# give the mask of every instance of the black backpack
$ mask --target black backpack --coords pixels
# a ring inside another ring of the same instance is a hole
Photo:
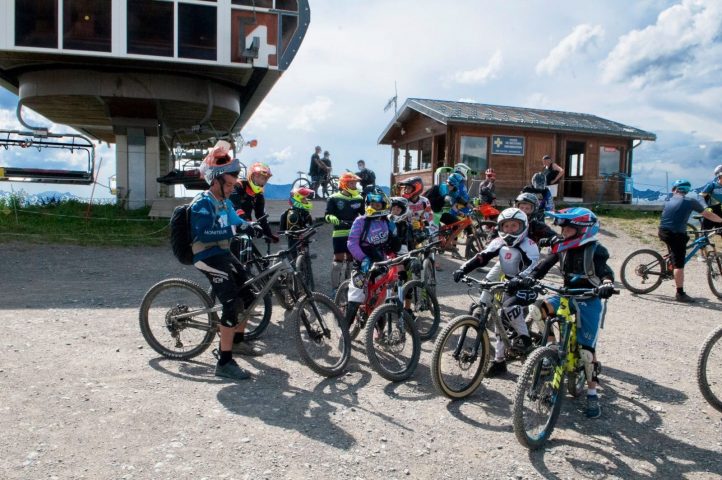
[[[192,239],[190,217],[190,204],[186,204],[175,207],[170,222],[170,241],[172,250],[174,255],[182,264],[187,265],[193,264]]]

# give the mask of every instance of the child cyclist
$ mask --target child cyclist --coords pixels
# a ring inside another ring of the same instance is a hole
[[[581,355],[588,381],[586,416],[590,418],[598,418],[601,414],[597,390],[598,383],[594,373],[595,350],[600,326],[604,317],[606,305],[600,300],[610,298],[614,290],[613,283],[614,273],[607,263],[609,256],[608,250],[598,242],[597,237],[600,227],[599,221],[594,213],[587,208],[575,207],[546,213],[554,219],[554,224],[561,227],[562,240],[552,246],[552,254],[544,258],[531,272],[531,278],[540,279],[558,262],[562,274],[564,287],[573,288],[598,288],[598,297],[575,301],[578,314],[578,324],[577,341],[581,347]],[[542,315],[553,315],[559,307],[560,299],[557,295],[545,299],[541,309]]]
[[[517,208],[507,208],[500,213],[497,223],[499,234],[484,250],[468,261],[452,274],[455,282],[459,282],[463,276],[476,269],[486,266],[493,258],[498,257],[501,270],[508,279],[528,275],[539,260],[539,250],[537,246],[527,235],[529,223],[526,214]],[[504,293],[502,312],[518,335],[518,339],[514,339],[514,348],[522,352],[527,351],[532,343],[525,321],[523,311],[523,306],[533,303],[536,298],[536,293],[530,290],[519,289],[513,293]],[[486,377],[495,377],[503,374],[507,371],[506,366],[505,345],[498,334],[495,349],[495,358],[487,372]]]
[[[408,200],[409,217],[411,228],[411,236],[415,243],[419,243],[417,240],[423,239],[427,228],[435,228],[433,221],[434,217],[430,202],[426,197],[422,195],[424,186],[421,177],[415,176],[399,182],[400,192],[402,197]]]
[[[354,221],[358,216],[363,215],[364,201],[358,190],[359,177],[351,172],[345,172],[339,178],[339,191],[328,198],[325,215],[325,221],[333,225],[333,250],[334,254],[331,273],[332,298],[340,285],[343,274],[349,268],[352,257],[347,246],[347,242],[351,226]]]
[[[523,187],[521,193],[531,193],[537,196],[538,200],[538,205],[536,213],[536,219],[543,222],[544,220],[544,212],[553,211],[553,200],[552,193],[546,185],[546,178],[543,173],[537,172],[532,176],[530,184]]]
[[[313,219],[311,213],[314,204],[308,198],[314,191],[305,187],[300,187],[291,190],[289,197],[289,202],[290,208],[283,213],[280,218],[280,230],[285,231],[291,231],[302,230],[313,225]],[[288,245],[290,246],[296,243],[295,239],[288,237]]]
[[[397,237],[395,224],[388,219],[390,211],[390,201],[381,189],[377,188],[367,194],[365,214],[355,219],[351,228],[348,238],[348,248],[355,260],[354,269],[348,291],[348,301],[345,316],[347,323],[351,329],[359,307],[366,299],[366,277],[374,262],[386,260],[386,254],[390,252],[396,253],[401,248],[401,240]]]

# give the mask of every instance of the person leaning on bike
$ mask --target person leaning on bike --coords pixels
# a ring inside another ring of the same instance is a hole
[[[691,189],[691,183],[685,179],[679,179],[672,184],[672,195],[665,203],[660,222],[658,233],[659,238],[666,244],[671,258],[676,289],[675,299],[679,302],[692,304],[695,300],[684,292],[684,272],[686,252],[686,246],[689,240],[687,233],[687,222],[692,211],[701,213],[705,220],[712,222],[722,222],[721,218],[709,209],[705,209],[698,201],[685,197]]]
[[[355,261],[354,267],[349,284],[346,314],[346,321],[349,328],[355,319],[358,308],[366,301],[366,277],[374,262],[385,261],[387,253],[400,251],[402,241],[397,237],[395,224],[389,220],[388,216],[390,212],[390,200],[379,187],[367,194],[365,201],[365,214],[355,219],[349,233],[347,243],[348,249]]]
[[[421,177],[415,176],[404,180],[398,183],[402,197],[408,200],[409,218],[411,226],[411,236],[415,243],[410,247],[413,249],[419,241],[423,240],[427,229],[431,229],[435,230],[434,217],[429,200],[422,195],[424,186]]]
[[[601,409],[596,388],[598,384],[594,371],[595,353],[599,330],[607,307],[600,299],[610,298],[614,291],[614,273],[607,263],[610,252],[596,240],[600,225],[597,217],[591,210],[579,207],[561,209],[559,212],[547,212],[548,216],[554,218],[554,224],[561,227],[561,240],[552,246],[552,254],[545,257],[532,271],[530,276],[534,279],[541,279],[557,263],[562,274],[564,286],[570,288],[598,288],[598,297],[576,301],[577,313],[577,341],[580,346],[580,355],[584,363],[587,382],[587,396],[586,417],[595,419],[601,415]],[[555,314],[560,304],[560,296],[550,296],[540,305],[542,316]],[[522,284],[526,281],[532,279],[523,279]]]
[[[241,368],[232,358],[232,354],[240,348],[247,354],[242,332],[245,325],[239,325],[237,316],[239,307],[245,308],[254,301],[253,293],[240,287],[249,278],[242,265],[230,252],[230,241],[234,234],[232,226],[237,224],[241,232],[253,235],[257,227],[241,219],[236,213],[233,205],[228,199],[240,171],[240,161],[229,156],[230,144],[221,140],[211,150],[202,163],[200,171],[210,188],[195,198],[191,205],[190,219],[193,241],[192,245],[194,266],[208,278],[214,295],[222,303],[222,312],[220,320],[220,355],[215,371],[215,376],[237,379],[250,379],[250,374]]]
[[[300,187],[291,190],[289,197],[289,204],[291,208],[287,209],[280,217],[280,230],[285,231],[293,231],[302,230],[313,225],[313,219],[311,213],[313,205],[309,198],[313,193],[311,189],[304,187]],[[288,237],[288,243],[289,247],[297,242],[295,238]]]
[[[347,241],[352,223],[358,216],[363,215],[364,201],[357,188],[359,177],[350,172],[345,172],[339,178],[339,191],[328,198],[325,215],[325,221],[333,225],[332,239],[334,256],[331,273],[332,299],[341,282],[341,278],[347,267],[347,263],[353,260],[347,246]]]
[[[494,258],[498,257],[501,272],[509,279],[527,275],[539,260],[539,250],[536,244],[527,236],[528,230],[528,220],[527,215],[517,208],[507,208],[500,213],[497,223],[499,236],[490,242],[487,247],[453,273],[454,282],[459,282],[463,276],[478,268],[484,267]],[[523,307],[534,302],[536,295],[534,291],[526,289],[517,289],[517,291],[504,293],[502,312],[518,335],[518,339],[515,339],[515,348],[523,353],[529,349],[532,343],[527,326],[524,320]],[[501,338],[501,335],[497,335],[494,360],[486,373],[486,377],[497,377],[507,372],[505,345]]]

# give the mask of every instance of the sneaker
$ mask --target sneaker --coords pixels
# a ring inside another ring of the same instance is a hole
[[[244,341],[242,342],[233,344],[232,353],[235,354],[245,356],[259,356],[263,355],[263,351],[249,342]]]
[[[676,301],[682,303],[695,303],[695,300],[691,297],[685,293],[676,293],[675,298]]]
[[[500,376],[507,372],[506,361],[493,361],[486,373],[486,378],[492,378]]]
[[[587,395],[587,404],[585,414],[587,418],[597,418],[601,416],[601,407],[600,407],[598,395]]]
[[[217,364],[215,371],[215,376],[220,377],[233,379],[238,380],[243,380],[251,378],[251,374],[245,370],[240,367],[234,360],[230,360],[229,362],[224,365]]]

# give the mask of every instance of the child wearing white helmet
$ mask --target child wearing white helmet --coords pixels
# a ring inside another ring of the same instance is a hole
[[[460,281],[462,277],[477,268],[485,267],[493,258],[498,257],[501,270],[507,279],[527,276],[539,259],[539,250],[537,246],[527,235],[529,223],[526,214],[517,208],[508,208],[500,213],[497,223],[499,234],[485,249],[453,273],[454,282]],[[531,339],[523,316],[523,306],[533,303],[536,298],[536,293],[529,290],[518,291],[515,295],[505,294],[503,301],[503,313],[509,320],[512,326],[518,335],[518,339],[515,343],[515,348],[525,351],[531,346]],[[498,334],[495,349],[495,358],[485,376],[494,377],[506,373],[506,358],[505,345]]]

